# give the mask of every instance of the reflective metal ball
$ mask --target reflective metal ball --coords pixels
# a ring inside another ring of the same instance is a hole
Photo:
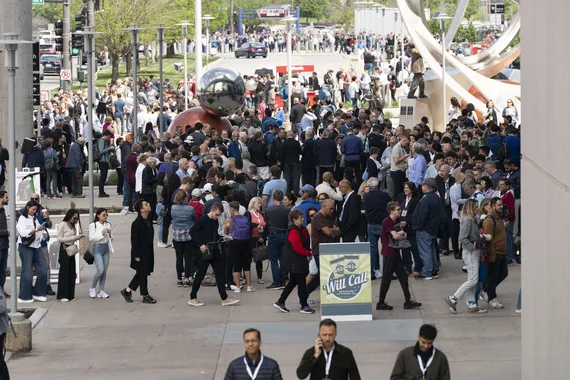
[[[242,76],[232,70],[225,68],[214,68],[204,73],[197,87],[197,92],[196,96],[202,107],[208,112],[214,115],[221,116],[228,116],[232,114],[245,104],[246,85]]]
[[[246,89],[250,91],[256,91],[258,84],[256,80],[254,79],[249,79],[246,83]]]

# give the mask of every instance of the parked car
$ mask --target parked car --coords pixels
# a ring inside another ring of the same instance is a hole
[[[54,74],[59,75],[61,70],[61,60],[59,56],[57,55],[44,55],[40,57],[40,63],[43,67],[44,74]]]
[[[235,57],[238,58],[241,56],[244,56],[248,58],[259,56],[263,56],[263,58],[267,58],[268,50],[269,49],[260,43],[245,43],[235,50]]]

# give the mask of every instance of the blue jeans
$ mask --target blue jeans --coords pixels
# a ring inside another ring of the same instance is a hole
[[[125,122],[126,126],[126,132],[129,133],[131,132],[131,128],[130,118],[131,114],[130,113],[126,113],[124,117]]]
[[[8,257],[8,250],[7,248],[5,249],[1,249],[0,252],[0,285],[3,289],[5,284],[6,278],[7,263]]]
[[[435,245],[435,241],[436,237],[431,235],[424,231],[416,231],[416,238],[419,252],[422,262],[422,275],[426,277],[431,277],[433,273],[439,271],[437,263],[437,257]]]
[[[22,300],[29,300],[33,298],[33,296],[46,296],[47,290],[47,265],[43,254],[40,248],[36,248],[26,247],[19,243],[18,249],[22,265],[22,271],[20,279],[20,287],[19,298]],[[32,284],[33,280],[32,267],[35,268],[37,278],[35,287]]]
[[[381,235],[381,224],[368,224],[368,241],[370,244],[371,267],[372,271],[380,270],[379,255],[378,243]]]
[[[94,257],[94,263],[96,268],[96,272],[93,278],[92,284],[91,288],[96,289],[98,282],[100,291],[104,290],[106,279],[107,270],[109,263],[110,258],[109,247],[108,243],[105,244],[94,244],[92,252]]]
[[[515,260],[514,241],[514,222],[509,222],[509,223],[506,228],[506,255],[508,262],[513,261]]]
[[[163,223],[164,217],[160,215],[164,207],[162,203],[157,203],[156,208],[157,219],[158,229],[158,233],[159,241],[161,241],[163,233]]]
[[[123,206],[128,205],[128,191],[127,174],[126,167],[121,169],[124,178],[123,189],[123,197],[122,204]]]
[[[281,267],[283,263],[283,259],[285,246],[286,242],[286,233],[280,233],[276,234],[268,234],[268,251],[272,274],[272,283],[276,285],[285,285],[285,275]]]

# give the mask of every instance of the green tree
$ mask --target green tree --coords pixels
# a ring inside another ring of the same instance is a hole
[[[42,18],[46,20],[51,23],[53,23],[58,20],[62,18],[62,13],[63,13],[61,4],[57,4],[49,3],[51,4],[36,5],[32,6],[32,18]]]
[[[479,34],[476,28],[470,23],[467,27],[460,27],[457,32],[454,39],[455,42],[464,42],[465,40],[471,43],[479,42],[480,38],[479,39]]]

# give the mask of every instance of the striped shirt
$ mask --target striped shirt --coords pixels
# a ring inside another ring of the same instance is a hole
[[[247,370],[243,359],[245,358],[250,370],[252,374],[254,374],[259,364],[259,360],[253,364],[247,355],[236,358],[229,365],[224,380],[252,380]],[[280,369],[278,363],[274,360],[264,355],[264,358],[256,378],[256,380],[282,380]]]

